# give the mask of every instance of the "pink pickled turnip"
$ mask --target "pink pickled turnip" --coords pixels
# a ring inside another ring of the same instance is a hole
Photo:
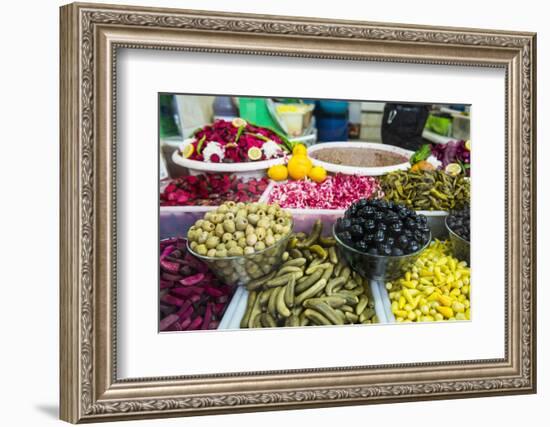
[[[160,256],[161,260],[162,260],[168,256],[176,249],[174,245],[168,245],[163,249],[161,254]]]
[[[186,277],[178,282],[180,284],[184,286],[191,286],[195,285],[199,283],[204,279],[205,275],[202,273],[198,273],[194,275]]]
[[[189,326],[191,324],[192,320],[190,317],[188,317],[180,323],[180,326],[181,330],[186,330]]]
[[[175,274],[179,272],[180,267],[179,263],[172,262],[164,260],[161,255],[161,257],[160,264],[162,269],[170,273],[174,273]]]
[[[212,304],[208,303],[206,307],[204,315],[204,319],[202,323],[201,329],[207,329],[211,320],[212,316]]]
[[[165,295],[161,298],[161,301],[167,304],[178,306],[178,307],[183,305],[184,303],[184,301],[169,294]]]
[[[207,294],[214,297],[221,297],[225,295],[225,294],[222,290],[214,288],[215,287],[209,286],[205,286],[204,288]]]
[[[195,317],[190,324],[186,329],[189,330],[197,330],[201,325],[203,321],[203,318],[200,316]]]
[[[160,325],[159,326],[161,331],[164,331],[168,329],[172,324],[179,320],[179,316],[175,314],[170,314],[160,321]]]

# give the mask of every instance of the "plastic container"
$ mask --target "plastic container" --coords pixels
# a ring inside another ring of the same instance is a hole
[[[260,178],[265,176],[266,170],[270,167],[277,164],[284,164],[286,160],[285,156],[279,158],[268,160],[244,162],[240,163],[212,163],[188,159],[181,156],[181,150],[186,144],[190,144],[194,139],[190,138],[185,140],[178,149],[173,151],[172,157],[172,161],[178,165],[188,169],[190,175],[197,175],[203,173],[233,173],[238,176],[246,179],[255,178]]]
[[[376,176],[383,175],[396,170],[407,170],[411,166],[408,160],[414,152],[399,147],[377,143],[367,142],[354,142],[338,141],[327,143],[314,145],[308,149],[308,153],[314,165],[324,167],[328,172],[337,173],[342,173],[347,175]],[[394,165],[377,167],[361,167],[340,165],[315,159],[313,155],[315,152],[328,148],[358,148],[367,150],[369,149],[373,150],[386,151],[404,156],[407,160],[402,163]]]
[[[254,279],[256,279],[268,274],[278,267],[282,262],[282,255],[286,248],[291,232],[288,235],[282,238],[273,245],[262,250],[249,255],[221,257],[211,257],[200,255],[193,251],[188,245],[188,249],[190,253],[205,263],[214,274],[222,281],[228,285],[245,285]]]
[[[426,244],[417,251],[413,253],[400,256],[392,256],[372,255],[361,252],[347,245],[339,239],[333,227],[333,235],[336,241],[341,254],[346,260],[350,266],[364,277],[370,280],[381,281],[393,280],[401,276],[418,257],[423,250],[428,246],[431,240],[431,235]]]

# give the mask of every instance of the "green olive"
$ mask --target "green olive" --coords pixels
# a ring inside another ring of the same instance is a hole
[[[244,249],[247,245],[247,241],[245,237],[242,237],[237,240],[237,245],[242,248]]]
[[[231,233],[235,232],[235,222],[232,220],[227,219],[223,221],[223,226],[226,232]]]
[[[255,249],[251,246],[246,246],[244,249],[244,254],[246,255],[250,255],[254,253],[255,251]]]
[[[265,249],[266,246],[264,242],[262,241],[258,241],[254,246],[254,247],[256,251],[260,251],[264,249]]]
[[[220,250],[225,249],[225,245],[224,243],[220,243],[216,246],[216,250]]]
[[[209,249],[214,249],[219,243],[220,242],[219,237],[215,236],[211,236],[207,239],[206,243],[206,247]]]
[[[250,213],[247,217],[249,223],[254,226],[257,225],[258,222],[260,218],[259,215],[258,215],[254,213]]]
[[[222,205],[218,207],[217,212],[221,214],[226,214],[228,211],[228,207],[224,204],[222,204]]]
[[[245,235],[248,236],[249,234],[253,234],[255,232],[255,228],[249,223],[246,228],[245,231]]]
[[[206,255],[207,253],[207,249],[205,245],[203,244],[198,244],[195,249],[194,249],[197,254],[202,255]]]
[[[235,218],[235,214],[231,212],[227,212],[224,216],[225,220],[234,220]]]
[[[257,212],[257,214],[260,218],[264,218],[266,215],[266,214],[265,210],[261,209],[260,208]]]
[[[198,233],[197,241],[200,245],[201,244],[205,243],[209,236],[209,233],[206,231],[202,231]]]
[[[227,251],[224,247],[223,249],[217,249],[215,255],[217,257],[226,257],[227,255]]]
[[[278,242],[282,237],[282,235],[277,233],[278,234],[274,234],[274,237],[273,235],[275,242]]]
[[[254,246],[258,240],[258,238],[256,234],[252,233],[253,234],[248,234],[246,237],[246,242],[248,246]]]
[[[216,255],[216,249],[212,249],[214,248],[207,250],[207,256],[210,257],[215,257]]]
[[[245,209],[240,209],[237,211],[236,218],[242,217],[246,218],[248,214],[247,210]]]
[[[196,221],[194,225],[195,228],[201,228],[202,224],[205,221],[202,219],[200,219]]]
[[[225,244],[227,250],[231,249],[232,248],[237,246],[237,242],[234,240],[233,240],[226,242],[226,246]]]
[[[244,250],[243,248],[239,246],[237,246],[230,248],[228,251],[228,255],[231,256],[239,256],[244,254]]]
[[[234,240],[238,240],[243,237],[245,237],[245,233],[242,231],[235,231],[233,234],[233,236]]]
[[[258,227],[257,226],[255,235],[256,233],[257,240],[261,241],[265,239],[266,235],[266,231],[265,228],[261,227]]]
[[[192,241],[189,245],[190,245],[190,248],[195,251],[196,251],[196,246],[197,248],[198,244],[196,241]]]
[[[210,211],[208,211],[204,216],[204,220],[206,221],[210,221],[212,217],[214,214],[214,212]]]
[[[274,236],[272,234],[270,235],[266,235],[265,239],[265,243],[267,247],[272,246],[275,242]]]
[[[222,242],[226,243],[232,240],[233,240],[233,234],[228,232],[227,232],[222,235]]]
[[[269,219],[264,217],[265,218],[260,219],[257,223],[257,227],[261,227],[265,229],[269,228],[270,227],[270,223]]]
[[[224,204],[229,208],[237,206],[235,205],[237,204],[233,201],[229,201]]]
[[[204,221],[201,227],[204,230],[208,232],[211,232],[215,230],[215,226],[213,222],[206,220],[208,221]]]
[[[247,225],[248,225],[248,220],[247,222],[246,216],[237,216],[235,220],[235,225],[236,229],[240,231],[244,231],[245,230]]]

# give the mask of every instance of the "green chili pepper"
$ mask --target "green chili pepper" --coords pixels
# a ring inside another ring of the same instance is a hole
[[[203,145],[206,138],[206,135],[202,135],[204,136],[199,140],[197,147],[197,154],[201,154],[201,150]]]

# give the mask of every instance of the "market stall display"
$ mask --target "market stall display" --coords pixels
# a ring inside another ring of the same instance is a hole
[[[171,253],[161,258],[161,330],[188,330],[194,328],[264,328],[469,319],[469,265],[470,141],[457,141],[443,148],[425,143],[415,152],[391,145],[365,142],[330,142],[308,146],[288,139],[271,128],[256,126],[238,117],[232,121],[218,120],[195,131],[173,155],[174,161],[185,168],[184,176],[161,182],[160,238],[177,235],[176,243],[180,246],[185,242],[184,260],[195,259],[197,270],[189,278],[180,270],[176,281],[169,268],[175,268]],[[286,103],[280,112],[291,115],[294,104]],[[220,301],[231,305],[228,314],[222,318],[226,308]],[[206,283],[203,289],[193,283],[202,280]],[[218,286],[224,295],[216,297]]]

